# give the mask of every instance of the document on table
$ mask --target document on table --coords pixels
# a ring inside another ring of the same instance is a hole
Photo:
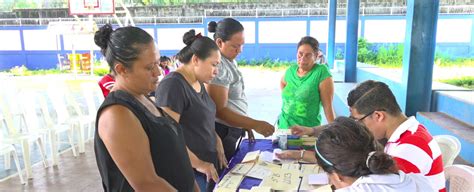
[[[318,174],[312,174],[308,175],[308,181],[307,183],[311,185],[324,185],[329,183],[329,181],[328,177],[326,173],[320,173]]]
[[[315,164],[302,164],[301,167],[301,175],[302,177],[306,175],[315,174],[319,173],[319,166]]]
[[[248,152],[245,156],[243,160],[240,162],[244,163],[251,162],[256,162],[259,156],[260,152],[260,150],[258,150],[256,151]]]
[[[254,163],[245,163],[243,164],[236,164],[232,170],[229,172],[236,174],[245,175],[251,170],[254,165]]]
[[[247,175],[245,176],[259,179],[263,179],[267,176],[271,175],[272,173],[277,171],[281,169],[281,166],[277,165],[267,162],[263,161],[259,161],[247,174]]]
[[[304,175],[300,186],[300,190],[303,191],[312,191],[323,192],[332,191],[332,190],[328,184],[329,182],[326,173],[322,173],[320,174],[316,174]]]
[[[272,190],[297,190],[300,183],[299,171],[291,170],[285,170],[281,169],[271,174],[272,175],[265,177],[260,185],[260,186],[267,187],[271,187]]]
[[[218,184],[217,190],[219,191],[219,189],[223,192],[229,190],[231,190],[236,191],[240,185],[240,184],[244,177],[243,175],[228,173],[222,178]]]
[[[300,172],[300,164],[297,164],[292,163],[288,164],[284,164],[280,165],[282,166],[282,169],[287,170],[292,170]]]

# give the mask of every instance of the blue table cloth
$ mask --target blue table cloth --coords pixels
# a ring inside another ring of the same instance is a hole
[[[249,140],[245,139],[241,142],[239,149],[230,161],[227,169],[224,170],[220,176],[221,178],[229,172],[236,164],[240,163],[248,152],[259,150],[262,151],[268,151],[273,152],[273,149],[279,147],[275,144],[272,144],[272,141],[268,139],[258,139],[253,143],[249,142]],[[240,185],[239,189],[250,189],[254,186],[258,186],[261,182],[263,180],[253,178],[245,177],[244,178]]]

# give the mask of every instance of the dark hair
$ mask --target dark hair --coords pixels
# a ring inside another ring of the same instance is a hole
[[[344,176],[357,178],[363,176],[371,174],[380,174],[397,173],[398,169],[395,164],[393,159],[383,151],[382,147],[374,138],[370,131],[360,123],[346,117],[337,117],[333,123],[328,124],[326,129],[322,131],[316,142],[316,156],[318,164],[324,171],[330,173],[335,172]],[[332,166],[325,162],[325,160],[330,162]],[[373,151],[376,151],[372,155],[368,155]],[[368,158],[368,167],[366,162]]]
[[[392,115],[397,115],[401,113],[401,110],[397,102],[395,97],[388,86],[388,85],[382,82],[372,80],[368,80],[361,83],[354,89],[349,92],[347,99],[347,104],[351,107],[357,109],[358,112],[362,114],[366,114],[370,113],[375,110],[382,110]]]
[[[216,40],[219,38],[223,40],[224,42],[230,40],[233,35],[244,30],[243,25],[238,21],[232,18],[226,18],[221,20],[217,23],[214,21],[209,22],[208,25],[208,31],[215,34],[213,36],[214,40]]]
[[[195,34],[195,30],[192,29],[184,34],[183,37],[183,42],[187,45],[182,49],[181,49],[177,55],[178,60],[182,63],[184,64],[189,63],[193,55],[196,55],[198,58],[203,60],[209,57],[212,51],[218,51],[219,49],[215,42],[211,39],[208,37],[201,36],[201,34]]]
[[[319,42],[314,38],[310,36],[306,36],[302,38],[301,39],[298,44],[297,47],[298,48],[303,45],[308,45],[312,48],[314,52],[318,52],[319,50]]]
[[[153,39],[147,32],[140,28],[131,26],[124,27],[118,28],[115,31],[109,23],[99,28],[94,37],[95,44],[101,48],[101,53],[105,56],[106,60],[110,67],[111,71],[115,72],[114,65],[118,62],[122,63],[125,67],[130,68],[132,67],[133,63],[138,57],[141,51],[139,44],[140,45],[144,45],[149,43],[153,41]]]
[[[169,57],[165,56],[161,56],[160,58],[160,62],[171,61],[171,59]]]

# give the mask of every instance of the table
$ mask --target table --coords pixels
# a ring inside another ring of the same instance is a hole
[[[223,171],[220,177],[221,178],[225,176],[235,165],[241,162],[247,153],[247,152],[259,150],[262,151],[268,151],[273,152],[273,148],[274,149],[279,147],[275,144],[273,144],[271,140],[267,139],[256,139],[256,142],[252,143],[250,143],[248,139],[243,139],[240,146],[236,153],[230,161],[228,165],[228,168]],[[250,189],[254,186],[258,186],[261,182],[263,180],[248,177],[244,177],[244,178],[239,187],[239,189]]]

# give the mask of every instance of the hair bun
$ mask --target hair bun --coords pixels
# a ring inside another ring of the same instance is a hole
[[[192,29],[190,30],[183,35],[183,39],[184,45],[185,43],[188,47],[189,46],[193,43],[196,38],[196,34],[194,29]]]
[[[217,24],[215,21],[212,21],[208,23],[208,31],[212,33],[215,33],[216,32]]]
[[[382,151],[376,151],[372,156],[371,158],[367,160],[368,167],[370,171],[371,172],[375,174],[384,174],[390,172],[387,170],[390,170],[394,168],[395,164],[394,160],[390,156],[386,154]]]
[[[95,33],[94,37],[94,41],[96,45],[97,45],[103,50],[105,50],[107,47],[108,42],[110,39],[111,34],[113,31],[111,24],[107,24],[99,28],[99,30]]]

